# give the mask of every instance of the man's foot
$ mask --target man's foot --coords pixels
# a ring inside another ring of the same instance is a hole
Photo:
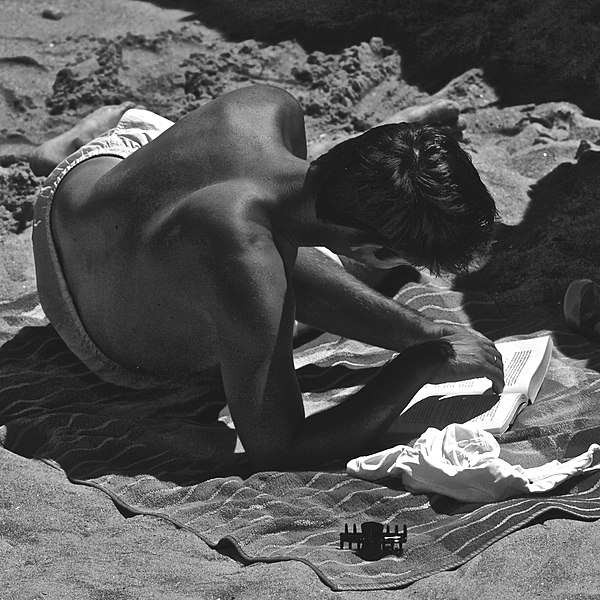
[[[131,102],[126,102],[119,105],[112,105],[100,107],[85,117],[70,130],[41,144],[32,154],[29,159],[30,167],[36,176],[47,176],[61,161],[84,145],[108,130],[116,126],[124,113],[136,105]]]
[[[589,279],[574,280],[568,287],[564,298],[563,307],[563,311],[566,322],[576,331],[596,341],[600,341],[600,286]]]

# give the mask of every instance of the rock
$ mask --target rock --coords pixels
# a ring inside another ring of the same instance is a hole
[[[552,135],[552,130],[539,123],[530,123],[529,125],[525,126],[523,130],[512,138],[507,145],[507,151],[512,154],[525,150],[537,144],[548,143],[556,140]]]
[[[51,7],[47,7],[42,11],[41,16],[46,19],[50,20],[54,20],[56,21],[60,20],[65,16],[64,12],[58,9]]]
[[[369,42],[370,47],[374,54],[385,57],[393,53],[394,49],[390,46],[385,44],[383,38],[379,37],[372,37]]]
[[[554,169],[563,163],[572,163],[576,154],[579,142],[574,140],[562,142],[557,142],[549,140],[547,144],[542,145],[538,144],[513,154],[509,163],[512,168],[525,177],[533,179],[539,179],[545,176]]]
[[[24,153],[15,153],[7,152],[3,149],[0,153],[0,167],[6,167],[15,164],[27,161],[28,156]]]
[[[135,100],[136,96],[123,80],[120,73],[123,69],[123,47],[127,45],[128,39],[121,38],[116,40],[105,40],[99,41],[93,57],[82,61],[75,65],[58,70],[52,89],[52,95],[46,98],[46,105],[51,115],[61,114],[68,110],[77,110],[82,107],[91,106],[97,107],[102,105],[117,104],[129,99]]]
[[[590,141],[583,139],[580,143],[575,155],[575,158],[579,161],[588,160],[592,157],[596,159],[600,156],[600,146],[589,142]]]
[[[540,123],[546,127],[551,128],[557,126],[561,126],[565,127],[574,124],[577,118],[583,114],[581,109],[577,106],[571,103],[565,102],[550,102],[538,105],[531,111],[528,117],[530,121]]]
[[[401,78],[400,56],[395,52],[387,53],[382,41],[380,46],[376,40],[370,44],[365,42],[348,48],[338,55],[315,52],[307,54],[296,42],[284,42],[266,47],[251,40],[241,42],[225,52],[219,52],[216,47],[205,46],[189,56],[182,65],[185,69],[182,85],[184,93],[197,100],[206,101],[239,86],[239,82],[281,85],[281,69],[284,64],[293,79],[286,84],[286,89],[296,96],[309,120],[324,120],[329,125],[354,128],[348,121],[359,103],[375,88],[383,82]],[[73,87],[66,76],[62,76],[69,88]]]
[[[550,102],[538,105],[526,110],[526,114],[521,123],[527,128],[527,123],[546,133],[542,135],[556,141],[577,140],[585,138],[597,141],[600,137],[600,121],[586,117],[578,106],[567,102]],[[539,143],[539,140],[533,143]]]
[[[24,230],[31,222],[33,218],[33,206],[44,178],[34,177],[28,165],[20,162],[6,167],[0,167],[0,230],[8,230],[18,233]]]
[[[17,56],[6,56],[0,57],[0,63],[5,64],[10,64],[20,66],[29,66],[37,68],[43,71],[47,71],[47,68],[35,59],[29,56],[25,55],[19,55]]]
[[[493,88],[486,82],[483,71],[476,68],[467,71],[451,81],[433,96],[437,98],[445,98],[453,100],[459,103],[463,112],[467,111],[471,111],[493,105],[497,103],[499,99]]]
[[[369,43],[371,48],[373,52],[377,54],[380,53],[384,45],[383,38],[379,37],[372,37]]]
[[[294,76],[296,80],[302,83],[313,83],[313,76],[310,70],[305,68],[301,68],[293,67],[291,71],[292,76]]]
[[[36,144],[20,131],[8,131],[4,132],[0,131],[0,166],[4,167],[21,162],[26,162]]]

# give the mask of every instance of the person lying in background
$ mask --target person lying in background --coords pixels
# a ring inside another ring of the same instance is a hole
[[[496,392],[503,390],[503,360],[492,342],[475,331],[432,323],[373,289],[341,266],[334,255],[341,255],[380,272],[408,263],[437,273],[462,271],[488,246],[497,214],[494,202],[465,151],[451,135],[423,123],[390,122],[340,142],[314,160],[308,161],[303,109],[290,93],[272,86],[250,86],[225,94],[173,123],[147,110],[112,106],[113,128],[78,148],[51,171],[36,202],[33,237],[39,295],[44,311],[69,348],[103,380],[135,388],[182,386],[202,378],[220,378],[239,438],[255,469],[301,468],[339,457],[356,456],[393,422],[422,384],[488,376]],[[292,358],[295,321],[400,353],[361,390],[337,407],[306,418]],[[79,143],[66,136],[39,148],[36,168],[46,168]],[[426,120],[427,109],[414,111]]]

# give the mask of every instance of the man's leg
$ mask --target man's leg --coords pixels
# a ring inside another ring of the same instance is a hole
[[[438,99],[429,103],[405,108],[378,123],[380,125],[407,122],[405,123],[418,122],[439,127],[458,137],[465,128],[466,124],[460,116],[460,106],[455,102],[450,100]],[[338,138],[327,139],[308,145],[308,153],[309,159],[313,159],[325,153],[335,145],[353,136],[347,136]]]
[[[43,143],[35,149],[29,159],[30,167],[36,176],[46,176],[65,158],[106,131],[116,126],[125,112],[136,105],[131,102],[126,102],[119,105],[112,105],[100,107],[85,117],[71,129]]]
[[[429,103],[405,108],[380,122],[379,125],[398,123],[404,122],[409,123],[418,122],[439,127],[455,135],[460,135],[466,126],[465,120],[460,117],[460,106],[455,102],[450,100],[438,99]]]
[[[293,274],[293,281],[296,300],[296,317],[301,324],[297,327],[296,344],[306,341],[310,333],[309,328],[319,331],[325,331],[380,347],[401,351],[414,344],[438,338],[448,332],[378,291],[349,272],[344,267],[315,248],[300,248]]]

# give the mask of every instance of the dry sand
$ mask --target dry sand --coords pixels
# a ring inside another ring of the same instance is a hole
[[[406,82],[402,59],[393,48],[367,34],[358,45],[355,30],[347,48],[328,53],[314,50],[315,38],[304,48],[290,39],[270,46],[256,40],[232,41],[190,18],[191,12],[164,6],[176,3],[109,0],[57,0],[51,7],[65,14],[58,20],[41,16],[47,5],[37,0],[3,0],[0,29],[0,302],[35,288],[30,241],[31,207],[40,182],[31,172],[25,159],[35,145],[65,130],[98,106],[132,99],[173,120],[220,93],[251,82],[277,84],[295,93],[306,108],[309,143],[316,143],[365,129],[404,107],[432,99],[425,91]],[[54,469],[0,449],[0,599],[257,598],[365,598],[365,593],[332,593],[307,566],[294,562],[244,566],[210,549],[193,536],[151,517],[125,518],[102,492],[72,485]],[[600,277],[600,163],[592,152],[577,161],[575,157],[582,139],[593,143],[600,138],[600,125],[574,104],[541,102],[571,98],[562,88],[555,94],[529,96],[538,103],[507,105],[477,68],[458,76],[440,90],[429,73],[430,92],[460,102],[467,125],[463,141],[496,198],[502,219],[491,257],[479,270],[455,283],[463,287],[481,289],[493,295],[507,315],[518,317],[524,306],[536,308],[519,331],[538,328],[558,315],[565,287],[573,277]],[[600,541],[600,525],[551,518],[508,536],[456,571],[438,574],[398,592],[366,592],[375,598],[600,598],[600,569],[594,557]],[[523,91],[512,97],[528,100]]]

